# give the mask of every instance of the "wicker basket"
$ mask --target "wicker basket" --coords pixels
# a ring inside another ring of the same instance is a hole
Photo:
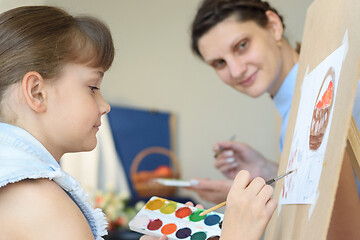
[[[330,116],[331,109],[333,104],[334,92],[334,90],[332,90],[331,95],[331,101],[329,105],[325,107],[318,108],[316,105],[322,96],[320,94],[323,87],[327,87],[324,84],[328,76],[332,77],[331,78],[331,82],[334,86],[335,78],[335,74],[334,70],[331,66],[330,68],[325,76],[316,99],[311,122],[309,140],[309,148],[314,151],[316,151],[320,146],[322,142],[328,123]]]
[[[154,181],[154,179],[159,177],[174,178],[179,178],[180,172],[178,160],[173,152],[165,148],[161,147],[150,147],[145,149],[138,153],[134,159],[130,169],[131,179],[135,190],[139,196],[144,197],[156,196],[165,197],[171,196],[175,194],[177,187],[170,187],[162,185]],[[142,171],[138,172],[138,167],[140,163],[144,158],[151,154],[162,154],[170,158],[171,164],[171,174],[164,176],[160,176],[155,173],[155,171]]]

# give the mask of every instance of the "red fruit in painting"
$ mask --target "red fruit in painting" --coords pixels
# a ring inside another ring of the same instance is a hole
[[[331,101],[332,101],[333,85],[332,81],[330,81],[329,85],[326,91],[323,95],[321,100],[318,102],[316,106],[318,109],[326,107],[329,105],[330,105]]]

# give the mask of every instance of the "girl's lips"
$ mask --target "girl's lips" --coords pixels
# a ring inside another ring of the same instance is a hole
[[[240,83],[243,87],[247,87],[251,86],[254,82],[256,78],[257,72],[256,72],[250,76],[244,80],[244,81]]]
[[[94,125],[94,127],[96,130],[100,130],[99,129],[101,125],[102,124],[98,124]]]

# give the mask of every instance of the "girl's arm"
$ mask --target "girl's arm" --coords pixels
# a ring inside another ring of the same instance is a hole
[[[16,239],[41,240],[65,240],[90,240],[94,238],[90,228],[82,212],[61,187],[54,182],[48,179],[39,179],[35,180],[26,180],[16,183],[10,184],[0,189],[0,239],[5,239],[9,240]]]

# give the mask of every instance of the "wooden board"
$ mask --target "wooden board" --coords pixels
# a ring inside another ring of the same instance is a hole
[[[348,51],[342,66],[337,90],[336,103],[333,107],[333,114],[322,171],[318,188],[318,198],[316,204],[302,204],[282,205],[278,207],[269,224],[265,236],[265,240],[326,239],[328,231],[337,189],[351,121],[351,115],[357,82],[359,78],[360,32],[360,16],[358,12],[360,8],[360,0],[345,0],[341,1],[331,0],[315,0],[309,8],[307,12],[306,20],[299,63],[299,67],[288,127],[285,139],[284,149],[281,158],[279,168],[279,174],[286,171],[295,127],[301,94],[301,87],[306,73],[311,71],[318,66],[321,62],[342,45],[345,33],[348,32]],[[274,196],[279,199],[283,185],[283,180],[276,184]],[[358,147],[353,152],[355,156],[360,156]],[[355,143],[359,139],[351,141]]]

